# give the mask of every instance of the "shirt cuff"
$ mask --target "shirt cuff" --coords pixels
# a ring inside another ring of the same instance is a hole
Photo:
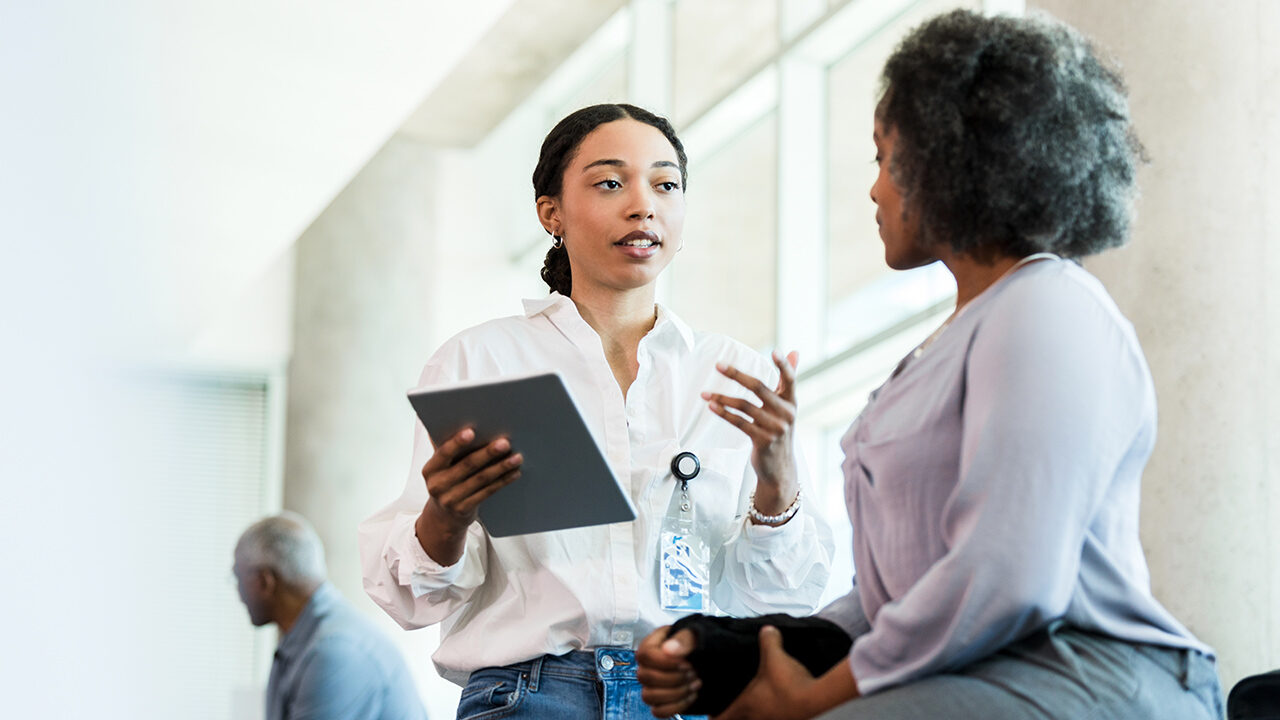
[[[802,507],[789,521],[779,526],[772,526],[753,523],[749,518],[744,518],[743,522],[745,526],[744,534],[753,548],[763,551],[770,552],[800,542],[808,519],[805,511]]]
[[[893,677],[891,673],[887,673],[881,666],[868,660],[865,648],[856,640],[850,651],[847,664],[854,677],[860,695],[867,696],[901,682],[898,678]],[[863,636],[859,641],[867,637]]]
[[[402,516],[393,529],[388,544],[388,558],[392,567],[396,568],[397,582],[410,589],[415,597],[420,597],[430,592],[454,585],[462,573],[466,556],[465,552],[453,565],[443,566],[428,555],[417,538],[415,528],[416,516]]]

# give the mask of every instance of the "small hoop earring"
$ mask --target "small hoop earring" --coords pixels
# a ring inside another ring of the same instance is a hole
[[[552,247],[558,249],[563,247],[563,237],[558,235],[553,235],[552,238],[553,238]]]

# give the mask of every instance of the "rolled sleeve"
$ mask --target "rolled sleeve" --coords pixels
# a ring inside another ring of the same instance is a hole
[[[829,529],[822,520],[802,508],[788,523],[775,527],[756,525],[744,518],[725,544],[725,561],[716,601],[721,610],[729,614],[741,616],[779,612],[808,616],[816,609],[830,574],[831,540]]]
[[[415,526],[416,518],[406,516],[399,519],[389,535],[385,559],[401,586],[409,587],[415,598],[455,585],[463,575],[467,559],[466,553],[450,566],[443,566],[430,557],[425,551],[416,536]]]

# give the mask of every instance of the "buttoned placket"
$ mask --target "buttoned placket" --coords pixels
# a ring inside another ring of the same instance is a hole
[[[583,355],[594,385],[598,391],[597,401],[604,410],[603,442],[605,455],[634,498],[636,494],[631,489],[632,457],[629,425],[631,421],[630,400],[624,398],[606,358],[600,336],[578,314],[572,302],[560,305],[549,317]],[[631,647],[634,639],[632,629],[639,618],[638,577],[634,569],[635,543],[631,525],[627,523],[614,523],[603,527],[607,533],[612,591],[612,621],[602,637],[593,637],[593,642]],[[633,393],[642,380],[639,374],[631,389]]]
[[[637,449],[644,447],[652,433],[649,413],[651,378],[653,371],[652,345],[654,330],[640,339],[637,349],[637,375],[625,396],[624,407],[628,431],[627,435],[628,455],[631,461],[625,480],[631,497],[641,503],[648,478],[644,473],[637,473],[634,464],[637,459]],[[631,572],[627,579],[627,594],[619,595],[610,644],[619,646],[632,647],[634,640],[634,627],[639,618],[639,598],[642,590],[637,586],[641,573]],[[610,526],[617,553],[626,553],[625,560],[620,554],[618,559],[632,565],[637,561],[637,528],[643,525],[617,524]]]

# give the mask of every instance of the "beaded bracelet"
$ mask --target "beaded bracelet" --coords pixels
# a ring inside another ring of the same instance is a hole
[[[755,506],[755,493],[751,493],[748,511],[749,517],[757,523],[773,526],[781,525],[788,521],[797,513],[800,506],[801,494],[801,489],[797,488],[796,496],[788,507],[778,514],[770,516],[762,514]]]

